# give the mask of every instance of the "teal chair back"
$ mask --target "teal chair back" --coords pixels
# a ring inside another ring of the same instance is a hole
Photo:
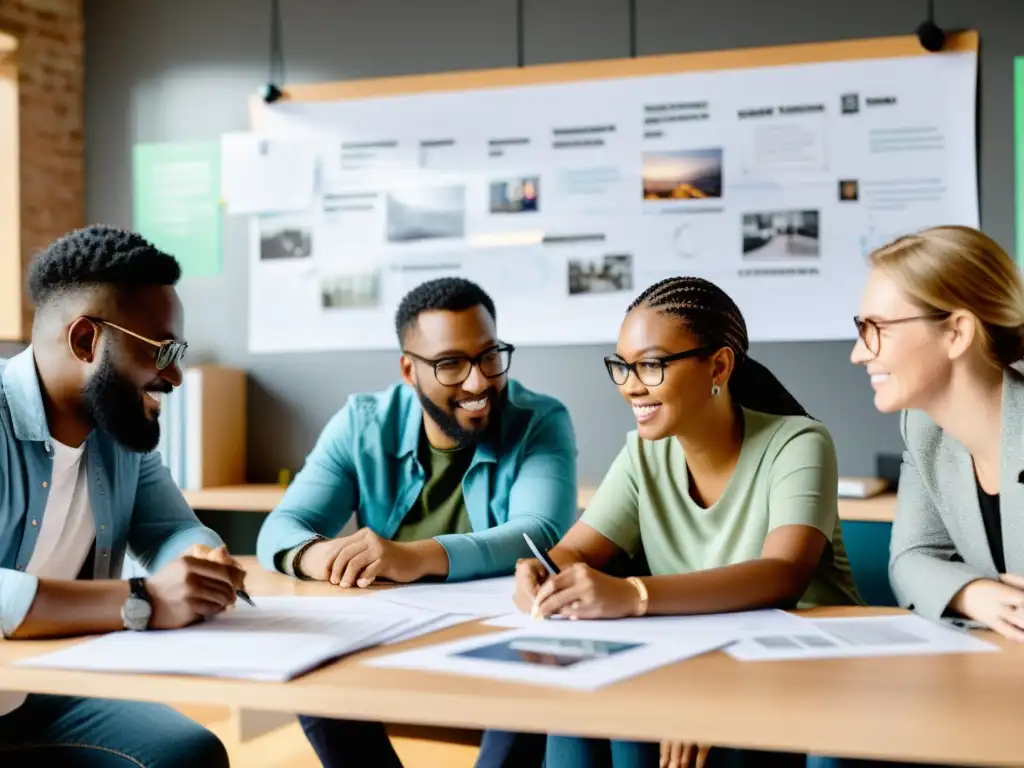
[[[890,585],[888,574],[888,564],[890,548],[891,523],[856,521],[843,521],[841,525],[844,545],[849,559],[854,579],[863,598],[870,606],[898,606]]]

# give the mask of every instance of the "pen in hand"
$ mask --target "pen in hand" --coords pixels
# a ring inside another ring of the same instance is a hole
[[[193,557],[201,558],[226,565],[233,566],[241,570],[241,566],[228,554],[227,547],[223,544],[215,549],[211,549],[205,545],[199,544],[194,544],[187,553]],[[236,596],[251,606],[256,607],[255,603],[244,589],[235,589]]]
[[[214,551],[220,554],[217,561],[233,563],[240,568],[228,554],[226,546],[223,545]],[[245,602],[252,607],[257,607],[245,589],[236,589],[235,593],[237,597]]]
[[[524,532],[523,536],[528,546],[532,552],[550,574],[553,576],[560,574],[560,570],[553,560],[534,543],[528,534]],[[538,604],[535,599],[531,614],[531,618],[536,619],[541,618],[539,615]]]

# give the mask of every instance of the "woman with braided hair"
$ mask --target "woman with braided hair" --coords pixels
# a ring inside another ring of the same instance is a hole
[[[825,426],[811,418],[771,372],[748,357],[748,335],[742,314],[730,297],[714,284],[693,276],[664,279],[641,294],[626,311],[615,353],[604,360],[608,374],[632,408],[637,425],[597,491],[587,511],[550,554],[562,572],[551,577],[537,560],[521,560],[516,569],[516,605],[538,617],[599,618],[714,613],[763,608],[861,603],[843,547],[837,510],[838,473],[834,445]],[[548,738],[546,764],[551,768],[577,766],[709,766],[726,762],[784,764],[782,755],[712,749],[695,745],[597,741],[553,736]],[[634,556],[642,548],[651,576],[618,578],[605,573],[619,554]],[[791,756],[800,765],[804,756]]]

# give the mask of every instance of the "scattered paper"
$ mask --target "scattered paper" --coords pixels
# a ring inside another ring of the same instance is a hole
[[[430,671],[582,690],[592,690],[682,660],[721,648],[730,641],[732,637],[707,635],[661,642],[645,642],[606,639],[597,635],[571,638],[548,634],[538,627],[537,630],[516,630],[446,643],[368,660],[364,663],[372,666]]]
[[[624,638],[644,641],[671,640],[698,635],[729,635],[737,638],[752,634],[797,631],[807,620],[781,610],[757,610],[745,612],[688,616],[651,616],[610,620],[580,620],[572,621],[558,616],[543,620],[532,619],[528,614],[518,613],[504,615],[483,622],[490,626],[514,628],[531,628],[542,624],[546,633],[568,636],[598,636],[606,638]]]
[[[808,620],[799,631],[750,635],[729,646],[725,652],[740,661],[759,661],[905,655],[922,655],[956,653],[973,653],[997,651],[998,647],[966,633],[914,615],[887,616]]]
[[[440,614],[451,613],[470,614],[476,617],[492,617],[516,610],[513,598],[515,590],[514,577],[500,577],[472,581],[435,584],[424,584],[399,587],[372,593],[372,599],[430,610]]]
[[[275,681],[288,680],[332,659],[374,646],[393,644],[474,619],[472,615],[444,613],[408,605],[373,600],[368,596],[340,597],[259,597],[256,607],[241,604],[209,621],[180,630],[137,633],[121,632],[81,643],[67,649],[21,661],[26,666],[102,671],[199,675]]]
[[[256,608],[240,605],[208,625],[214,629],[266,629],[270,627],[284,631],[297,631],[345,636],[352,622],[362,618],[386,621],[388,626],[363,646],[394,644],[476,619],[472,614],[439,613],[433,610],[416,606],[375,600],[369,595],[341,596],[299,597],[295,596],[261,597]]]
[[[221,137],[221,192],[229,214],[245,214],[307,210],[312,204],[316,183],[320,146],[311,139],[294,138],[248,133],[228,133]]]
[[[56,652],[20,660],[17,664],[28,667],[150,674],[175,674],[235,678],[262,681],[287,681],[328,661],[364,647],[368,637],[385,630],[387,620],[363,621],[353,628],[348,637],[297,631],[281,631],[280,627],[270,631],[246,630],[243,634],[206,626],[171,631],[119,632],[86,641]]]

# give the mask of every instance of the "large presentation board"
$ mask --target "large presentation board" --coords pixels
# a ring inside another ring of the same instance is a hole
[[[646,286],[669,275],[692,274],[709,278],[731,294],[745,314],[753,341],[850,339],[870,250],[902,233],[943,222],[978,226],[975,120],[977,34],[957,34],[942,54],[925,53],[914,36],[292,87],[280,103],[253,107],[262,150],[241,164],[251,174],[265,160],[261,178],[289,200],[285,211],[266,201],[251,224],[250,347],[255,352],[396,347],[392,315],[402,295],[421,281],[444,275],[461,275],[478,282],[496,298],[501,338],[521,346],[614,342],[626,305]]]

